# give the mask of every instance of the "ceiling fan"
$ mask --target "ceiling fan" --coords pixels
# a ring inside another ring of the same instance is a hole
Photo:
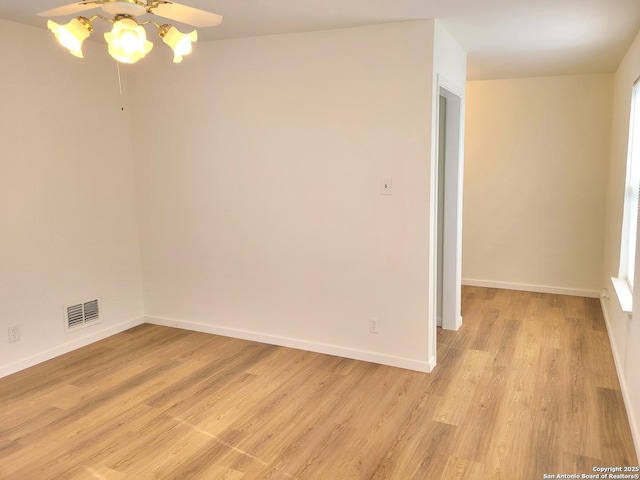
[[[221,23],[222,16],[206,11],[166,0],[86,0],[58,7],[37,14],[43,17],[53,17],[73,15],[94,9],[101,8],[109,17],[97,14],[90,17],[78,16],[63,26],[49,19],[47,25],[61,44],[67,48],[73,56],[82,58],[82,43],[93,31],[92,20],[100,19],[113,24],[112,30],[104,35],[111,56],[121,63],[134,63],[141,59],[153,48],[153,44],[146,39],[145,25],[152,24],[158,29],[158,33],[164,43],[171,47],[174,53],[174,63],[180,63],[185,55],[191,52],[193,42],[197,40],[197,30],[184,34],[175,27],[166,23],[159,24],[152,19],[141,22],[136,19],[145,14],[149,14],[196,27],[211,27]]]

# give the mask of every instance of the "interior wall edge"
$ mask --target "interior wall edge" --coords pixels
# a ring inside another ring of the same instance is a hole
[[[195,322],[152,316],[145,316],[144,323],[188,330],[197,332],[217,335],[285,347],[369,362],[426,373],[430,373],[435,367],[435,358],[433,357],[426,361],[408,358],[334,345],[308,341],[244,330],[223,327]]]
[[[0,365],[0,378],[5,377],[54,358],[71,352],[129,329],[140,325],[144,323],[144,317],[140,316],[129,320],[124,321],[110,327],[97,330],[92,327],[84,329],[78,334],[86,334],[79,338],[75,338],[68,342],[8,364],[4,365]],[[100,324],[94,327],[99,328]],[[71,332],[70,336],[75,335]]]
[[[640,424],[635,417],[635,413],[632,407],[632,401],[624,374],[623,360],[619,353],[612,331],[609,317],[604,299],[600,297],[600,303],[607,330],[608,337],[621,390],[627,415],[628,416],[629,424],[633,439],[637,457],[640,458]]]
[[[600,292],[594,290],[553,286],[546,285],[526,284],[489,280],[462,278],[462,285],[482,287],[533,292],[575,296],[594,298],[600,298]]]

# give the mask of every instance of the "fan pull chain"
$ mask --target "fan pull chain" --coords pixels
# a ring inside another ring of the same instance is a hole
[[[116,61],[118,80],[119,90],[121,102],[121,111],[124,111],[124,105],[122,91],[122,85],[120,69],[119,64],[120,66],[120,62]]]

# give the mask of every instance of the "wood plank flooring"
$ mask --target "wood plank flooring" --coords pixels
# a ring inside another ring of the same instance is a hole
[[[57,479],[356,479],[438,480],[467,479],[538,480],[546,475],[592,473],[593,466],[634,466],[638,464],[599,304],[595,299],[467,287],[463,289],[464,327],[458,332],[438,331],[438,366],[431,375],[341,358],[169,328],[144,325],[0,380],[0,479],[36,480]]]

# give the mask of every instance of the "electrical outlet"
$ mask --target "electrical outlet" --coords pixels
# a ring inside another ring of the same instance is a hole
[[[8,335],[9,343],[11,343],[16,342],[20,340],[20,326],[18,325],[14,325],[16,326],[12,326],[8,327]]]
[[[370,333],[374,334],[378,334],[379,332],[380,327],[380,323],[378,319],[376,318],[371,317],[369,321],[369,329]]]

